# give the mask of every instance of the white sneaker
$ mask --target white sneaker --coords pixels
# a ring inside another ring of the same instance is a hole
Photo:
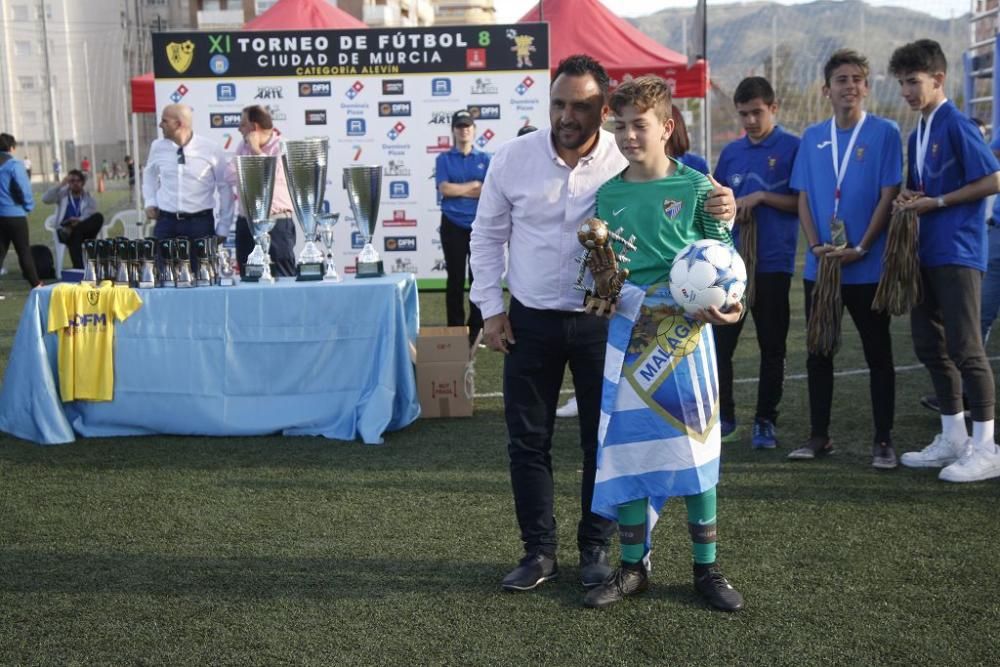
[[[994,445],[987,446],[990,448],[975,446],[970,439],[967,443],[965,450],[961,457],[954,463],[941,470],[938,476],[940,480],[952,482],[973,482],[1000,477],[1000,450]]]
[[[569,399],[566,403],[557,409],[555,413],[556,417],[565,418],[578,417],[578,408],[575,396]]]
[[[943,434],[939,433],[935,437],[931,444],[917,452],[907,452],[901,455],[900,461],[904,466],[915,468],[938,468],[947,466],[957,461],[964,451],[966,443],[972,442],[968,438],[963,442],[957,443],[946,438]]]

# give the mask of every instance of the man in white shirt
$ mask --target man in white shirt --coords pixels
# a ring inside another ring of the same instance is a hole
[[[226,161],[222,148],[211,140],[195,135],[192,126],[192,110],[187,105],[173,104],[164,108],[159,126],[165,138],[152,141],[142,184],[147,217],[156,221],[153,234],[158,239],[183,236],[194,239],[215,235],[227,237],[233,217],[234,196],[226,178]],[[216,193],[218,197],[219,218],[215,219]]]
[[[525,556],[500,584],[507,591],[529,590],[557,575],[551,450],[554,415],[565,366],[569,362],[579,406],[581,448],[584,456],[581,486],[581,516],[577,532],[581,581],[586,588],[599,585],[609,573],[607,546],[615,525],[591,511],[607,326],[607,319],[582,313],[582,293],[574,289],[578,268],[575,258],[583,252],[575,234],[580,224],[595,213],[595,191],[629,164],[617,149],[613,135],[600,129],[608,114],[609,77],[601,65],[590,57],[578,54],[559,63],[550,90],[550,130],[530,133],[504,144],[493,158],[480,197],[470,245],[472,273],[476,276],[469,297],[482,310],[486,346],[504,353],[504,395],[512,485]],[[718,187],[706,203],[706,210],[718,219],[731,220],[736,212],[731,189]],[[510,314],[505,311],[501,282],[504,266],[504,246],[509,244],[509,269],[506,277],[511,295]]]

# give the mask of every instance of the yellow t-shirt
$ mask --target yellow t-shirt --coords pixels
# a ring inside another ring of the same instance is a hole
[[[114,383],[113,352],[114,324],[116,320],[123,321],[141,307],[142,301],[134,290],[126,286],[115,286],[109,281],[104,281],[97,287],[85,284],[60,284],[55,287],[50,301],[48,319],[48,332],[58,331],[58,369],[62,401],[82,400],[109,401],[113,398]]]

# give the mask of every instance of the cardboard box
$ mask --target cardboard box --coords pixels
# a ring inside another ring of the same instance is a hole
[[[473,416],[474,377],[474,356],[477,345],[469,346],[467,327],[423,327],[416,342],[416,378],[422,417],[427,418]]]

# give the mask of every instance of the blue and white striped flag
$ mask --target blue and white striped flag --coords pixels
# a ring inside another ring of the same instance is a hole
[[[718,483],[721,436],[718,418],[718,376],[712,327],[686,316],[665,285],[655,285],[645,290],[626,282],[610,326],[604,373],[597,468],[592,512],[616,521],[618,505],[640,498],[649,498],[647,542],[663,505],[671,497],[695,495],[714,487]]]

